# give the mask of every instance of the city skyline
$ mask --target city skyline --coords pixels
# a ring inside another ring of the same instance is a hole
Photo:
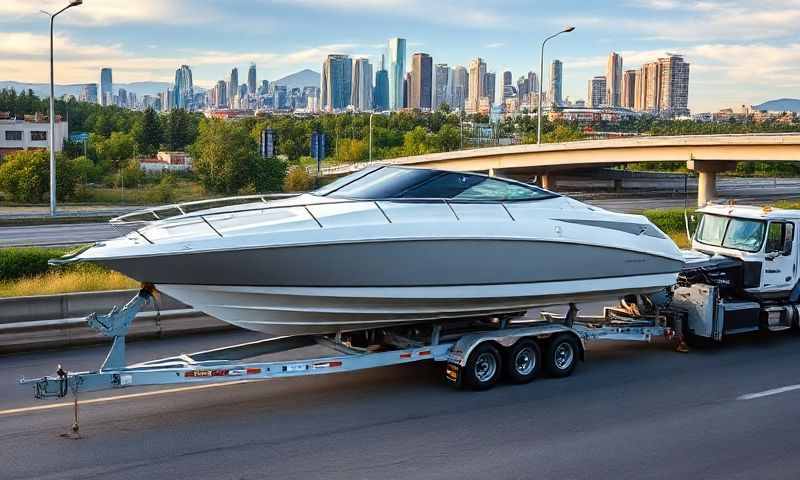
[[[173,81],[176,67],[183,64],[192,65],[195,85],[209,90],[233,64],[245,71],[251,61],[259,65],[259,78],[273,79],[304,68],[319,69],[327,54],[338,53],[367,58],[376,66],[390,36],[408,39],[406,62],[417,50],[429,53],[435,61],[464,66],[480,55],[497,75],[508,69],[519,77],[539,63],[535,41],[566,23],[576,24],[577,31],[549,45],[544,62],[549,65],[556,57],[564,63],[563,97],[584,98],[586,81],[605,70],[609,50],[624,56],[626,65],[641,65],[670,51],[683,54],[692,67],[690,107],[693,111],[710,111],[732,105],[756,103],[772,98],[797,96],[796,79],[800,71],[800,39],[793,26],[800,17],[800,8],[791,0],[769,0],[771,12],[763,12],[755,1],[695,2],[680,0],[628,1],[611,17],[608,1],[586,6],[570,1],[553,6],[540,19],[518,14],[520,2],[510,1],[489,9],[478,2],[440,2],[440,14],[430,16],[422,2],[410,1],[401,9],[396,2],[304,0],[292,4],[278,1],[256,15],[248,9],[226,8],[238,2],[141,1],[134,9],[124,2],[87,0],[83,6],[58,19],[56,30],[56,83],[99,83],[98,72],[101,66],[113,67],[117,81]],[[0,5],[0,33],[8,39],[0,49],[0,68],[6,80],[45,81],[47,49],[46,24],[36,10],[61,4],[45,0],[34,6],[22,0],[8,0]],[[207,32],[202,36],[186,34],[200,27]],[[165,7],[187,15],[163,15]],[[358,29],[346,28],[358,21]],[[307,23],[294,23],[302,17]]]

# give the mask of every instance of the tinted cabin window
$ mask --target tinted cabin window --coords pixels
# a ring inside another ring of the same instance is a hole
[[[793,240],[794,229],[794,225],[790,223],[778,222],[771,222],[767,231],[767,235],[765,253],[780,252],[791,252],[791,248]]]
[[[513,183],[488,178],[484,178],[482,182],[470,187],[453,198],[458,200],[495,201],[520,200],[526,200],[538,198],[544,198],[550,196],[545,192],[540,190]]]

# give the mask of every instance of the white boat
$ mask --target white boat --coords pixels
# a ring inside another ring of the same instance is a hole
[[[674,284],[684,261],[674,242],[644,217],[610,212],[524,183],[477,174],[378,165],[344,177],[312,193],[273,201],[256,197],[248,203],[189,212],[196,204],[171,205],[119,217],[114,223],[127,223],[144,216],[152,221],[125,236],[96,245],[71,259],[99,263],[155,287],[173,297],[233,325],[277,335],[318,334],[442,320],[489,317],[525,311],[533,307],[654,292]]]

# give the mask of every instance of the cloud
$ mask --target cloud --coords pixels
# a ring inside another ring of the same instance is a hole
[[[161,0],[85,0],[83,5],[72,8],[58,17],[59,22],[89,26],[103,27],[118,24],[152,23],[165,24],[195,24],[201,22],[203,18],[211,18],[212,10],[188,0],[172,0],[168,6]],[[0,19],[19,20],[44,15],[38,11],[43,10],[53,13],[61,9],[68,3],[64,0],[0,0]]]
[[[501,48],[505,46],[507,44],[500,42],[494,42],[496,43],[491,43],[484,45],[484,48],[492,49]]]

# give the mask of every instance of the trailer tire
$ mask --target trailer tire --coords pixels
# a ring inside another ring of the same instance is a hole
[[[506,350],[504,362],[507,379],[512,383],[517,384],[522,384],[530,382],[539,374],[541,365],[541,350],[536,341],[528,338],[523,338],[518,341],[511,347]]]
[[[569,376],[576,368],[580,353],[578,342],[573,335],[566,333],[562,333],[552,338],[548,345],[544,361],[546,369],[551,376],[559,378]]]
[[[497,348],[488,342],[484,342],[475,347],[470,354],[465,366],[461,370],[461,378],[463,386],[478,391],[487,390],[493,387],[497,382],[502,372],[502,361],[501,356]]]

